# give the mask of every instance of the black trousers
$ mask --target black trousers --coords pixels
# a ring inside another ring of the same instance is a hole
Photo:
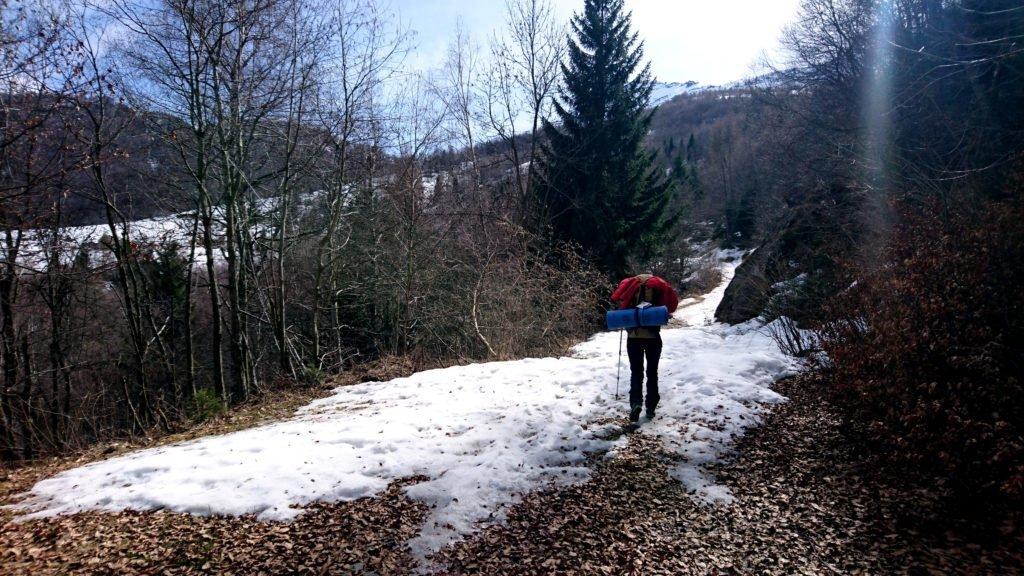
[[[643,385],[645,373],[644,361],[646,357],[646,376],[647,380],[646,395],[646,408],[650,410],[656,408],[660,399],[658,387],[658,366],[662,349],[662,342],[660,337],[651,339],[627,339],[627,350],[630,366],[631,377],[630,394],[630,406],[640,405],[644,403]]]

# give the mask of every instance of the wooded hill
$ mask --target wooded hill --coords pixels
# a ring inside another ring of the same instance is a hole
[[[894,462],[990,502],[1019,502],[1024,494],[1024,404],[1020,386],[1024,332],[1021,206],[1024,80],[1020,47],[1024,10],[1013,0],[806,0],[785,38],[786,62],[744,85],[684,95],[645,112],[652,87],[635,40],[610,23],[625,17],[621,2],[586,0],[577,24],[585,39],[569,42],[545,3],[511,0],[507,36],[487,48],[500,57],[480,66],[464,34],[453,39],[443,69],[427,78],[398,74],[409,37],[372,3],[332,6],[321,21],[307,0],[268,0],[240,13],[229,3],[192,0],[141,6],[118,0],[100,14],[87,7],[65,16],[3,8],[2,203],[4,273],[0,282],[4,458],[24,459],[158,426],[168,429],[285,385],[316,382],[361,362],[394,357],[415,366],[554,353],[594,331],[612,273],[647,268],[679,283],[694,276],[692,250],[707,243],[756,250],[739,269],[717,314],[723,322],[783,318],[775,336],[788,351],[818,363],[854,429]],[[623,128],[597,143],[628,159],[602,172],[608,156],[581,136],[595,116],[585,72],[601,64],[574,42],[608,45],[619,81],[604,102]],[[184,210],[176,242],[153,243],[134,229],[135,218]],[[66,241],[71,223],[105,224],[102,262]],[[106,53],[91,43],[94,18],[128,27],[130,40]],[[30,274],[21,263],[27,246],[43,254]],[[587,187],[566,185],[601,171]]]

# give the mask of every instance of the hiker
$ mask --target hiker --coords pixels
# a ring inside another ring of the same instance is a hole
[[[630,421],[634,423],[638,422],[642,406],[646,406],[646,417],[653,420],[660,397],[658,387],[658,366],[662,349],[660,327],[639,327],[628,330],[627,351],[631,371],[630,390]],[[640,274],[623,280],[612,295],[612,300],[622,309],[641,306],[648,304],[654,306],[665,306],[671,315],[678,307],[678,296],[670,284],[662,278],[649,274]],[[647,382],[646,391],[646,405],[644,401],[643,384],[645,374],[644,365],[645,357]]]

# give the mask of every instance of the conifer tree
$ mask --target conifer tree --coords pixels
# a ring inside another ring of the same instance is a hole
[[[672,174],[679,183],[687,183],[689,176],[688,167],[681,154],[674,156],[673,163]]]
[[[647,109],[653,85],[649,64],[641,66],[643,55],[642,43],[631,29],[631,15],[624,11],[623,0],[585,0],[584,12],[574,15],[568,46],[568,61],[561,66],[564,81],[555,106],[556,122],[544,121],[545,140],[539,164],[539,196],[555,239],[577,243],[598,266],[614,276],[625,273],[631,258],[647,259],[668,240],[669,230],[677,217],[668,210],[672,194],[672,184],[654,164],[655,153],[644,150],[643,144],[654,112]]]

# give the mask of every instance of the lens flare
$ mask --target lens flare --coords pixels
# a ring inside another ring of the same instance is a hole
[[[877,5],[866,61],[862,114],[865,199],[864,211],[865,229],[877,242],[868,242],[876,256],[888,235],[892,221],[890,201],[894,176],[893,163],[894,135],[893,131],[894,97],[894,54],[896,27],[896,17],[891,0],[881,0]]]

